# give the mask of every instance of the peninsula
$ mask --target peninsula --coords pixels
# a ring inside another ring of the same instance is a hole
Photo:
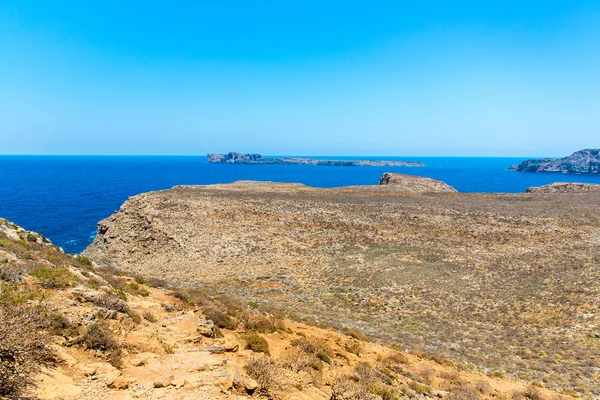
[[[517,165],[510,166],[510,169],[522,172],[545,172],[569,174],[600,174],[600,149],[586,149],[578,151],[567,157],[556,159],[544,158],[546,159],[534,159],[526,160]]]
[[[389,166],[412,167],[422,167],[426,165],[421,162],[412,162],[381,160],[335,160],[319,159],[300,157],[268,157],[258,154],[247,154],[232,152],[226,154],[222,154],[208,153],[206,163],[236,164],[291,164],[306,165],[329,166],[374,166],[378,167]]]

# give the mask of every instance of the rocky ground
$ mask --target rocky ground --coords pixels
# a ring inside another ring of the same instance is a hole
[[[303,400],[391,400],[405,398],[492,399],[534,399],[567,398],[544,388],[543,384],[499,376],[491,376],[441,358],[429,358],[419,353],[410,353],[375,343],[353,331],[338,331],[286,320],[254,303],[243,303],[218,293],[169,287],[164,281],[136,276],[130,277],[83,257],[66,255],[39,234],[28,232],[5,220],[0,220],[0,399],[38,398],[43,399],[231,399],[256,397]]]
[[[599,318],[600,202],[599,192],[513,195],[440,193],[432,194],[403,193],[390,186],[317,189],[299,185],[243,182],[236,184],[178,188],[136,196],[127,201],[117,213],[100,223],[98,236],[84,254],[98,262],[187,285],[211,288],[267,307],[282,309],[289,317],[340,328],[350,328],[410,350],[423,352],[431,357],[447,358],[492,375],[539,381],[549,389],[591,397],[600,395],[598,368],[600,360]]]

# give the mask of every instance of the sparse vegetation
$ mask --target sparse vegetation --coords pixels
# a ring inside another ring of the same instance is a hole
[[[44,288],[58,289],[68,287],[74,284],[75,280],[72,274],[65,268],[46,267],[42,266],[32,269],[29,274],[37,279],[40,285]]]
[[[267,355],[271,354],[270,353],[268,343],[265,338],[254,332],[251,332],[246,339],[246,348],[251,350],[255,352],[263,353]]]
[[[251,378],[255,379],[259,386],[260,391],[267,394],[272,390],[279,386],[279,375],[278,368],[274,361],[268,355],[258,355],[250,357],[244,369]]]

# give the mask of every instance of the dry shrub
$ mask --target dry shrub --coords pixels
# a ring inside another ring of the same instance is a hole
[[[361,353],[363,348],[362,344],[357,340],[350,340],[346,342],[344,346],[346,351],[347,351],[352,354],[358,355],[359,357]]]
[[[246,345],[246,349],[249,349],[255,352],[266,353],[264,354],[270,355],[269,346],[267,340],[263,337],[254,332],[251,332],[246,339],[247,344]]]
[[[318,371],[322,370],[323,366],[322,362],[313,354],[308,354],[300,349],[298,348],[292,348],[281,355],[278,361],[281,366],[295,372],[306,371],[304,372]]]
[[[296,347],[308,354],[313,355],[320,360],[327,363],[327,364],[331,364],[331,357],[333,353],[326,340],[321,338],[313,337],[304,337],[299,339],[295,339],[291,342],[292,346]]]
[[[483,380],[480,380],[475,383],[475,389],[482,394],[486,395],[492,391],[492,387],[491,386],[487,381]]]
[[[420,383],[416,381],[410,381],[408,385],[410,389],[411,389],[415,392],[420,395],[426,395],[431,396],[432,392],[431,387],[425,384]]]
[[[448,397],[449,400],[480,400],[481,396],[478,391],[468,386],[459,386],[452,389],[450,394]]]
[[[44,314],[39,308],[30,306],[10,307],[0,306],[0,398],[13,399],[22,399],[27,391],[35,386],[35,378],[42,368],[55,366],[57,361],[56,356],[47,345],[49,339],[45,333],[39,331],[39,327],[43,321],[40,321],[40,315]]]
[[[347,328],[343,328],[343,333],[349,336],[354,339],[365,342],[369,342],[369,337],[363,333],[353,329]]]
[[[435,370],[431,367],[429,366],[425,366],[419,371],[418,375],[421,380],[425,383],[429,385],[431,385],[432,381],[436,374]]]
[[[330,400],[374,400],[379,399],[377,395],[369,393],[364,385],[348,377],[337,377],[332,384]]]
[[[94,300],[94,302],[97,306],[120,312],[126,312],[128,308],[127,303],[121,299],[116,296],[106,293],[104,293]]]
[[[143,311],[142,315],[144,319],[152,323],[156,323],[157,321],[157,319],[155,315],[149,310],[144,310],[146,311]]]
[[[279,384],[280,373],[278,367],[270,357],[265,355],[259,355],[250,357],[244,369],[245,369],[246,373],[258,383],[260,392],[267,393],[272,390],[277,388],[281,385]]]
[[[86,348],[102,351],[108,355],[108,359],[111,364],[116,367],[121,367],[121,346],[115,339],[109,328],[103,323],[99,322],[90,325],[87,329],[83,336],[82,341]]]
[[[277,326],[273,318],[268,317],[256,312],[249,312],[244,315],[245,321],[245,329],[247,330],[265,333],[274,332],[278,331]]]

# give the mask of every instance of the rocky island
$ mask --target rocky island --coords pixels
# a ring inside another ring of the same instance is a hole
[[[510,166],[510,169],[522,172],[544,172],[570,174],[600,174],[600,149],[587,149],[578,151],[567,157],[556,159],[547,158],[543,159],[534,159],[526,160],[517,165]]]
[[[258,154],[247,154],[231,152],[226,154],[222,154],[208,153],[206,163],[236,164],[291,164],[306,165],[329,166],[375,166],[379,167],[388,166],[411,167],[422,167],[426,165],[421,162],[410,162],[382,160],[333,160],[297,157],[268,157]]]
[[[457,193],[456,189],[442,181],[435,180],[430,178],[416,176],[405,174],[391,173],[387,172],[382,175],[379,181],[379,185],[390,185],[401,188],[404,192],[427,193]]]

